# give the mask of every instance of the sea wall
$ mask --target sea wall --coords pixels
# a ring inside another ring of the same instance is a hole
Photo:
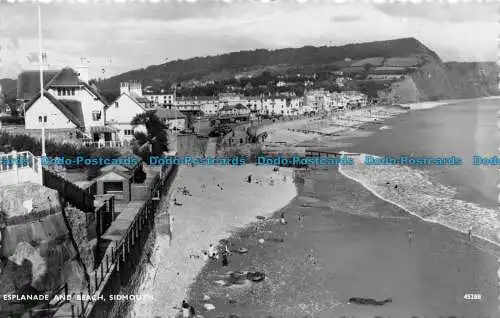
[[[78,253],[73,244],[71,233],[66,224],[57,191],[32,183],[25,183],[18,185],[11,185],[0,188],[0,210],[3,217],[0,226],[1,239],[0,260],[0,294],[15,294],[50,293],[67,282],[69,291],[79,291],[86,288],[87,284],[84,266],[79,260]],[[21,304],[7,303],[1,303],[0,313],[7,311],[12,313],[25,311]]]

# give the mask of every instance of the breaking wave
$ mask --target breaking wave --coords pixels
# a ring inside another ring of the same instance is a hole
[[[449,228],[466,233],[471,227],[474,235],[496,245],[500,245],[500,215],[499,210],[482,207],[476,204],[456,199],[456,190],[450,187],[430,181],[428,175],[422,171],[405,166],[363,165],[365,153],[358,157],[354,158],[355,164],[351,165],[346,165],[339,167],[339,172],[346,177],[359,183],[378,197],[405,210],[409,213],[429,222],[438,223]],[[394,188],[397,183],[398,188]]]

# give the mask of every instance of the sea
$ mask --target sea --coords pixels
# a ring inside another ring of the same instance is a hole
[[[388,129],[380,129],[380,125],[374,125],[368,129],[373,133],[364,137],[352,139],[347,151],[360,152],[384,156],[413,155],[417,157],[438,157],[455,156],[463,158],[465,164],[458,166],[435,166],[423,168],[438,182],[457,189],[457,198],[487,207],[498,207],[498,166],[472,166],[472,155],[489,156],[497,156],[500,145],[500,136],[497,124],[497,114],[500,104],[500,100],[491,99],[479,100],[481,99],[440,106],[432,109],[413,111],[387,120],[383,123]]]

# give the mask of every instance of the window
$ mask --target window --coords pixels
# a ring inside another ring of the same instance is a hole
[[[101,118],[101,111],[93,111],[92,113],[92,117],[93,121],[99,121]]]
[[[71,91],[71,95],[73,95],[74,97],[76,89],[74,88],[72,88]]]
[[[45,124],[47,121],[47,116],[43,116],[43,120]]]
[[[64,93],[61,95],[66,96],[66,89],[62,89],[62,93]]]
[[[133,130],[125,129],[124,131],[124,135],[128,136],[133,135]]]
[[[42,116],[40,116],[38,117],[40,124],[42,121]]]
[[[61,96],[61,90],[59,87],[57,90],[57,95],[60,96]]]

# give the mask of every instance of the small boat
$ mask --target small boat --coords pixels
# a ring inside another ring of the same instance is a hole
[[[255,282],[259,282],[264,280],[265,278],[265,274],[261,272],[250,272],[247,274],[247,278],[252,281]]]
[[[237,248],[237,252],[241,254],[246,254],[248,251],[248,249],[242,247],[238,249]]]

